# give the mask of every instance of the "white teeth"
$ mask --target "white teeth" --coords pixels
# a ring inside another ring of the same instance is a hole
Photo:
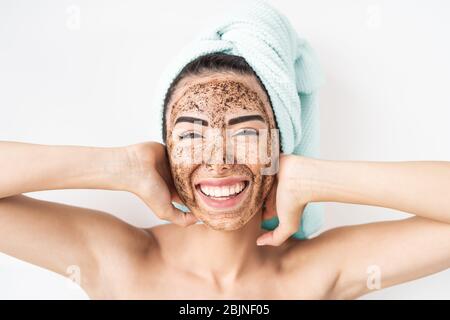
[[[229,186],[218,187],[202,185],[200,183],[200,188],[203,193],[209,196],[216,197],[226,197],[237,194],[238,193],[242,191],[245,187],[245,183],[244,182],[240,182],[233,185]]]

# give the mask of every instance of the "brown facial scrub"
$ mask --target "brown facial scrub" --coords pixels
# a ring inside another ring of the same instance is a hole
[[[230,75],[219,77],[206,77],[181,88],[179,94],[169,106],[166,123],[167,129],[166,137],[168,154],[175,186],[181,198],[194,215],[212,228],[219,230],[233,230],[243,227],[260,209],[273,184],[274,176],[263,174],[263,168],[270,166],[260,152],[261,145],[265,151],[270,152],[273,142],[270,130],[275,130],[275,122],[268,98],[262,90],[254,90],[247,77],[238,80]],[[266,130],[267,135],[259,135]],[[265,158],[270,157],[270,153]]]

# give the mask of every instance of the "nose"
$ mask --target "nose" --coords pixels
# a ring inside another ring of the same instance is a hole
[[[209,170],[214,171],[218,173],[222,173],[225,171],[230,169],[232,163],[231,159],[227,159],[227,155],[228,157],[232,156],[232,152],[228,155],[229,150],[230,148],[226,146],[226,139],[221,132],[209,137],[209,142],[206,146],[205,150],[203,150],[203,157],[204,163]]]
[[[224,147],[219,143],[213,143],[210,147],[209,153],[206,149],[204,160],[205,165],[209,168],[219,168],[217,167],[227,168],[231,165],[227,164],[226,157],[226,152],[225,147]]]
[[[206,168],[209,173],[216,175],[224,175],[230,170],[231,166],[230,164],[206,164]]]

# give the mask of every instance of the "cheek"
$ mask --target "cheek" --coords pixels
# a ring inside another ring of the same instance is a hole
[[[195,164],[191,162],[191,153],[192,149],[190,147],[179,145],[174,145],[171,141],[168,145],[168,153],[170,161],[170,166],[174,184],[177,191],[180,197],[188,206],[194,204],[194,197],[191,186],[191,180],[192,172],[196,169]]]
[[[262,175],[261,173],[261,169],[266,166],[258,165],[251,165],[253,166],[249,166],[253,174],[254,178],[253,182],[254,184],[254,189],[257,194],[256,195],[258,201],[263,200],[266,198],[272,187],[275,180],[275,176],[273,175]]]
[[[182,201],[188,206],[193,206],[194,202],[194,195],[192,191],[191,182],[191,177],[192,173],[195,169],[194,167],[188,166],[171,165],[171,169],[174,183],[176,189]]]
[[[268,164],[268,156],[270,151],[267,146],[267,140],[252,136],[247,137],[238,137],[233,139],[234,150],[235,154],[236,162],[242,164],[261,166]]]
[[[181,141],[174,143],[171,153],[170,154],[171,163],[174,165],[187,168],[204,163],[205,161],[209,163],[220,163],[222,160],[222,145],[219,139],[211,140],[213,139],[191,139],[193,140]]]
[[[189,142],[178,142],[180,143],[175,143],[171,149],[170,155],[171,163],[174,165],[180,165],[178,166],[186,165],[184,166],[200,163],[201,161],[201,145]]]

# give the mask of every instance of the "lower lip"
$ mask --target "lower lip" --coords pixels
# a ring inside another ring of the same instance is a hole
[[[241,203],[247,193],[248,190],[250,186],[248,182],[244,190],[242,191],[236,196],[231,197],[227,199],[222,200],[218,200],[211,198],[207,196],[197,187],[196,190],[202,200],[206,205],[212,209],[217,210],[227,210],[234,209],[240,206]]]

